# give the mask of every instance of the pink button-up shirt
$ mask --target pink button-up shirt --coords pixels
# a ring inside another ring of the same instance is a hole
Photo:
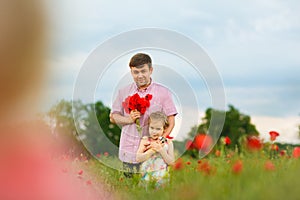
[[[119,159],[123,162],[133,163],[137,163],[136,158],[136,153],[138,149],[141,137],[149,134],[148,131],[148,125],[147,120],[151,112],[160,111],[164,112],[167,116],[176,115],[177,111],[175,105],[173,101],[171,92],[165,87],[157,83],[152,82],[147,88],[143,90],[139,90],[135,82],[119,90],[118,94],[112,106],[112,113],[118,113],[124,116],[130,116],[125,111],[122,104],[127,97],[138,93],[140,97],[144,97],[148,94],[152,94],[152,98],[150,101],[150,106],[142,116],[141,115],[140,122],[142,129],[143,127],[142,135],[139,135],[135,124],[124,125],[122,128],[119,150]]]

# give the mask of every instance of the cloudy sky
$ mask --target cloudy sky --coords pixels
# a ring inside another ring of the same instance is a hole
[[[278,141],[298,143],[297,134],[297,126],[300,122],[299,116],[300,110],[300,13],[300,3],[295,0],[281,1],[277,0],[221,1],[170,1],[113,1],[91,0],[87,1],[75,0],[54,0],[46,4],[49,11],[49,28],[51,35],[51,55],[48,62],[50,67],[47,83],[51,98],[46,98],[44,107],[49,107],[60,99],[72,99],[75,82],[85,62],[96,49],[106,41],[118,35],[130,31],[150,27],[174,31],[187,37],[202,47],[214,64],[222,80],[226,97],[225,101],[226,105],[232,104],[243,113],[251,116],[253,122],[261,133],[262,137],[268,140],[268,131],[275,130],[281,133]],[[160,52],[153,49],[149,51],[157,65],[169,67],[173,66],[174,76],[184,73],[188,64],[173,56],[167,52]],[[196,94],[197,103],[200,113],[204,112],[207,107],[212,106],[209,92],[205,87],[204,79],[194,84],[188,81]],[[108,95],[113,96],[113,92],[101,81],[105,81],[104,77],[98,83],[98,91],[94,95],[110,107],[112,98],[104,98],[97,94],[111,91]],[[121,55],[112,62],[111,68],[123,65],[125,70],[131,53]],[[125,72],[113,75],[114,79],[109,79],[114,86],[119,85],[125,80],[130,80]],[[183,126],[190,126],[198,120],[181,118],[179,124]],[[175,45],[181,46],[180,41],[173,41]],[[108,68],[105,77],[111,73]],[[105,86],[101,92],[101,84]],[[161,80],[157,74],[156,79]]]

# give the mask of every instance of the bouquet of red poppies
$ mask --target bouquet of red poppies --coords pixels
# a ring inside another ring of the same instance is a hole
[[[140,112],[142,116],[146,111],[146,110],[150,105],[150,100],[152,99],[152,95],[151,94],[147,94],[144,98],[140,97],[137,93],[135,94],[127,97],[123,103],[122,101],[122,105],[124,108],[126,113],[130,113],[131,111],[136,110]],[[140,125],[140,121],[138,118],[135,122],[139,133],[141,135],[142,128]]]

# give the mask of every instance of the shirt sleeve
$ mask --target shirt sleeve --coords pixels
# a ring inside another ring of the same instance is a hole
[[[168,116],[174,115],[174,117],[177,113],[176,107],[173,100],[171,92],[167,89],[166,88],[166,92],[163,94],[165,94],[163,98],[163,109],[164,113]]]
[[[119,89],[118,94],[116,98],[113,103],[111,112],[112,114],[117,113],[123,115],[124,115],[124,110],[122,104],[123,98],[121,94],[121,92]]]

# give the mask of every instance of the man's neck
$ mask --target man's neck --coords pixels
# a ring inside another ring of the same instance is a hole
[[[139,90],[143,90],[147,89],[150,84],[149,82],[149,84],[138,87]]]
[[[139,90],[144,90],[148,88],[151,84],[152,83],[152,79],[151,78],[150,82],[145,85],[138,87]]]

